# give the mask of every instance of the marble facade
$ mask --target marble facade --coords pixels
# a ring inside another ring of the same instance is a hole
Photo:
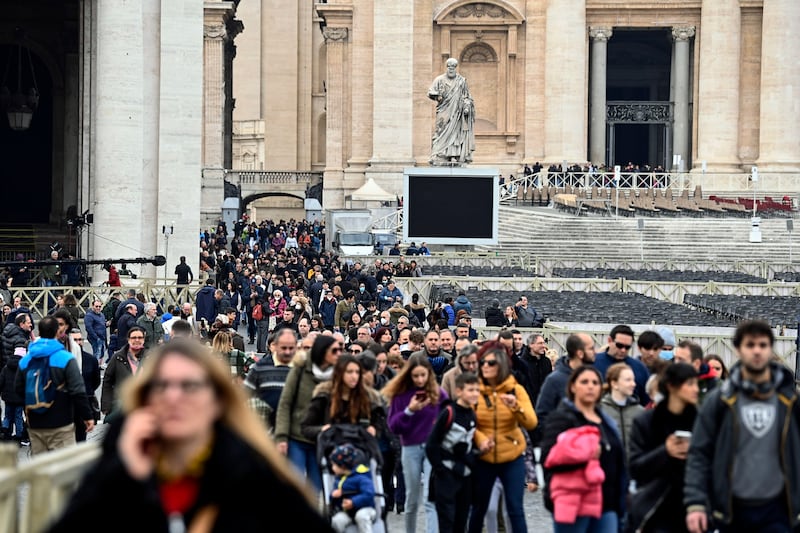
[[[792,0],[676,0],[668,3],[638,0],[329,0],[325,3],[255,0],[239,5],[238,15],[246,29],[237,40],[239,54],[234,65],[234,126],[264,123],[263,134],[248,126],[246,135],[233,134],[233,166],[277,170],[324,171],[325,207],[341,207],[344,197],[372,177],[385,189],[399,194],[403,167],[427,164],[435,106],[425,97],[428,81],[443,70],[447,57],[460,59],[459,71],[467,78],[477,106],[475,166],[491,166],[516,175],[525,163],[602,163],[606,152],[605,83],[606,46],[621,30],[659,28],[673,38],[670,99],[674,115],[670,130],[670,153],[681,157],[686,171],[698,171],[705,160],[707,173],[742,173],[756,163],[763,172],[800,172],[800,98],[800,55],[789,53],[800,45],[800,3]]]

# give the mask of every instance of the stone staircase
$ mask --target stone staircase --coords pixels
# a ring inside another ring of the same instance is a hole
[[[499,246],[476,246],[476,251],[493,251],[551,259],[639,261],[640,257],[640,235],[637,218],[588,216],[577,217],[549,208],[534,208],[501,206],[499,213]],[[786,219],[761,219],[762,243],[749,243],[750,219],[738,218],[644,218],[644,261],[766,261],[774,263],[789,263],[789,234],[786,228]],[[793,247],[793,259],[797,259],[800,254],[800,239]]]

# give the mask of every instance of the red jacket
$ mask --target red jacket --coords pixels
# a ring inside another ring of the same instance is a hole
[[[559,435],[556,443],[551,449],[545,461],[545,468],[573,465],[578,468],[553,474],[549,488],[554,507],[554,518],[557,523],[574,524],[578,517],[588,517],[599,518],[602,514],[603,503],[602,498],[602,486],[605,476],[599,461],[595,457],[600,444],[600,433],[597,427],[589,426],[582,426],[567,430]]]
[[[116,268],[111,264],[108,274],[108,282],[109,286],[114,287],[121,287],[121,280]]]

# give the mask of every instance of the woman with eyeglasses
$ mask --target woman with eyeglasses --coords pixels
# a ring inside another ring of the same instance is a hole
[[[473,470],[474,500],[468,527],[468,533],[481,533],[495,482],[499,478],[504,490],[511,531],[527,531],[523,503],[524,489],[526,485],[526,470],[524,459],[526,441],[523,431],[534,430],[538,421],[528,394],[511,373],[509,352],[499,341],[491,341],[483,344],[477,353],[481,395],[476,408],[477,427],[474,439],[475,445],[481,454]]]
[[[554,520],[554,533],[568,532],[617,533],[620,529],[620,520],[623,515],[627,484],[624,449],[616,424],[600,407],[602,391],[602,377],[595,367],[583,365],[573,370],[567,382],[566,396],[554,411],[547,415],[541,446],[546,482],[544,493],[545,507],[552,512],[556,511],[551,491],[556,491],[557,504],[568,506],[557,510],[556,516],[574,516],[574,521]],[[569,430],[583,427],[599,436],[599,446],[594,449],[568,445],[573,440],[558,437],[563,433],[575,434]],[[596,482],[588,486],[585,478],[588,463],[598,459],[604,478],[598,491]],[[555,474],[562,478],[554,481]]]
[[[401,462],[406,491],[404,511],[405,533],[416,533],[418,507],[425,505],[427,532],[434,533],[438,532],[438,523],[435,505],[429,501],[428,492],[431,467],[425,455],[425,444],[437,417],[441,403],[448,398],[447,393],[437,385],[433,368],[424,353],[410,356],[406,364],[390,382],[381,391],[384,397],[390,402],[388,422],[389,429],[401,440]],[[420,494],[420,479],[422,479],[422,490]]]
[[[285,454],[300,472],[304,474],[319,492],[322,488],[322,479],[316,455],[316,439],[310,439],[303,434],[301,425],[313,396],[314,390],[318,384],[332,380],[334,367],[342,352],[340,342],[332,336],[320,335],[315,338],[308,358],[299,364],[295,359],[294,366],[288,375],[280,399],[276,416],[275,439],[281,452]]]
[[[332,531],[326,521],[316,512],[314,499],[275,448],[262,423],[248,407],[242,391],[232,383],[224,365],[195,340],[176,339],[154,350],[151,361],[127,386],[122,398],[123,417],[113,423],[104,441],[101,458],[87,474],[62,515],[50,529],[52,533],[83,531],[106,531],[110,528],[127,531],[217,531],[262,532],[272,527],[263,519],[270,516],[291,516],[292,524],[299,531]],[[241,494],[270,494],[257,505],[242,505]]]

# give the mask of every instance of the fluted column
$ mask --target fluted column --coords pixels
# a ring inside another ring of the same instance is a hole
[[[225,43],[226,33],[225,20],[221,17],[212,18],[207,15],[204,21],[203,46],[204,87],[203,154],[203,166],[207,168],[224,168],[224,129],[225,95]]]
[[[703,0],[700,30],[700,54],[698,112],[698,136],[696,161],[706,161],[708,170],[712,172],[733,172],[740,168],[739,147],[739,117],[741,22],[741,12],[739,0]]]
[[[544,120],[545,152],[544,160],[548,162],[581,162],[587,158],[587,120],[586,116],[587,88],[586,0],[549,0],[547,4],[545,42],[545,71],[539,75],[545,76],[545,116]]]
[[[680,155],[684,163],[684,169],[689,170],[691,163],[691,159],[689,139],[690,129],[689,97],[690,91],[689,81],[690,77],[690,43],[695,34],[695,28],[691,26],[685,27],[673,27],[672,34],[675,42],[674,53],[674,66],[672,74],[674,81],[674,113],[673,136],[673,155]]]
[[[592,54],[590,109],[590,160],[597,165],[606,163],[606,96],[607,74],[607,41],[611,38],[613,31],[611,27],[592,27],[590,31]]]
[[[758,163],[761,169],[792,172],[800,171],[800,60],[800,3],[796,0],[765,0],[763,9],[762,36],[760,125],[759,154]]]

